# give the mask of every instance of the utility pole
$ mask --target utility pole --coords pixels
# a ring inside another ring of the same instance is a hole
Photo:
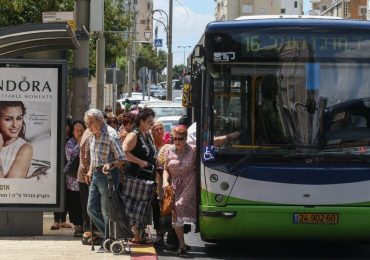
[[[172,101],[172,88],[173,66],[173,62],[172,43],[172,28],[173,8],[173,0],[169,0],[169,12],[168,31],[168,46],[167,65],[167,95],[166,99],[170,101]]]
[[[96,77],[97,83],[96,104],[96,108],[97,108],[102,111],[104,110],[104,88],[105,84],[104,80],[105,70],[105,43],[104,32],[102,31],[98,33],[98,38],[96,48],[97,52],[96,57]]]
[[[74,12],[76,24],[76,28],[77,28],[75,33],[78,40],[79,40],[80,48],[74,51],[73,62],[74,66],[72,70],[73,82],[72,92],[71,113],[73,120],[83,120],[85,111],[87,111],[89,107],[88,88],[89,64],[89,36],[88,32],[89,26],[90,0],[75,0],[74,7]]]
[[[101,31],[98,32],[98,38],[96,48],[96,77],[97,83],[96,104],[96,108],[100,109],[102,112],[104,109],[104,96],[105,76],[104,78],[105,72],[105,48],[104,27],[104,0],[102,0],[101,3],[102,12],[102,16],[101,18],[102,20]]]

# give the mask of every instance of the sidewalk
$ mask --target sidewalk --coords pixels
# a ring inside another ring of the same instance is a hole
[[[43,230],[43,236],[23,237],[0,237],[0,260],[13,260],[17,259],[22,260],[59,260],[70,259],[87,260],[101,259],[99,260],[112,259],[153,260],[157,259],[156,251],[152,245],[131,245],[131,256],[127,254],[119,255],[114,255],[111,253],[96,253],[95,251],[91,251],[91,246],[82,245],[81,238],[77,238],[73,237],[73,228],[69,229],[49,230],[53,222],[53,213],[44,213]],[[95,246],[96,250],[101,246]]]

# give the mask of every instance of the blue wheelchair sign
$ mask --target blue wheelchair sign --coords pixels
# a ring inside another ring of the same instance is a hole
[[[205,146],[207,147],[203,147],[203,152],[202,161],[214,161],[215,159],[215,147],[213,146]]]
[[[155,47],[162,47],[163,45],[163,39],[155,39],[154,42]]]

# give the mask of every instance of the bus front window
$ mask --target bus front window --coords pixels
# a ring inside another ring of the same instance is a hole
[[[275,63],[245,63],[236,65],[222,64],[213,64],[212,68],[210,85],[211,95],[211,102],[214,108],[213,123],[212,128],[214,137],[237,131],[243,132],[240,139],[219,148],[221,149],[240,149],[249,146],[276,146],[281,148],[289,146],[312,147],[316,149],[327,149],[329,145],[364,140],[370,140],[370,90],[368,82],[370,82],[370,64],[358,63],[319,63],[297,62],[293,63],[280,61]],[[343,125],[346,119],[351,119],[352,125],[358,126],[339,131],[339,127]]]

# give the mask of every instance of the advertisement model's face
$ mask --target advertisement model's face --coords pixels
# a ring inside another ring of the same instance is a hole
[[[0,112],[0,132],[5,140],[14,139],[18,137],[23,125],[23,112],[21,107],[9,107],[2,109]]]

